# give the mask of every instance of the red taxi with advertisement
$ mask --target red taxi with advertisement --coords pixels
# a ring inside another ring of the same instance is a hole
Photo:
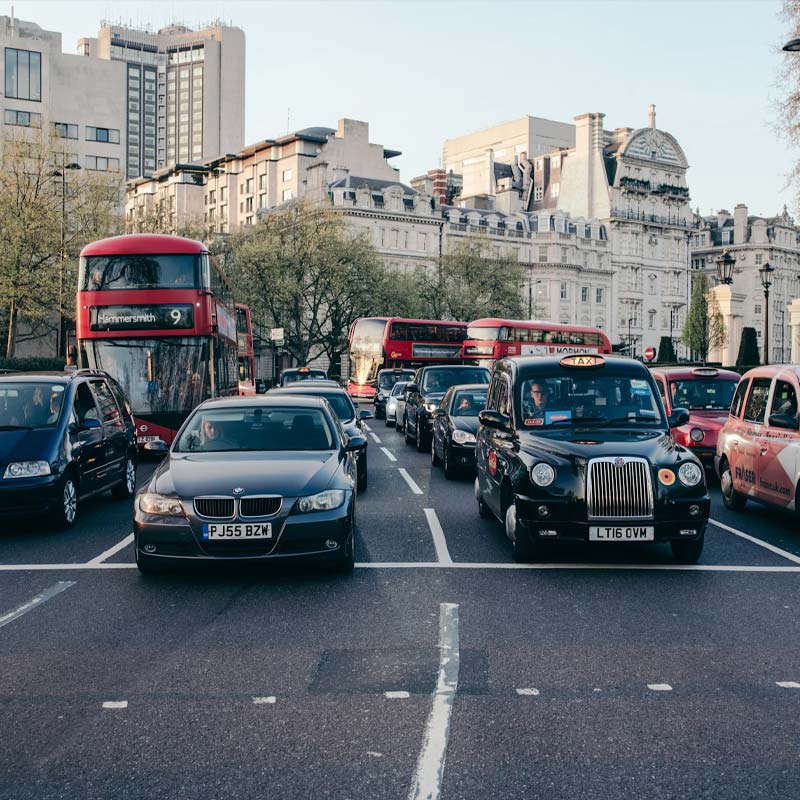
[[[689,410],[689,423],[671,429],[671,433],[676,442],[692,450],[707,470],[713,470],[717,443],[718,433],[727,420],[731,403],[740,375],[733,371],[708,367],[677,366],[673,367],[652,367],[651,371],[668,415],[672,414],[677,407]]]
[[[491,367],[494,361],[509,356],[547,356],[581,354],[611,354],[612,346],[608,336],[599,328],[532,320],[514,320],[494,318],[482,318],[468,324],[463,349],[465,362]]]
[[[741,378],[734,395],[728,419],[719,434],[715,464],[720,479],[723,501],[727,508],[738,510],[744,507],[748,499],[798,512],[798,492],[800,488],[800,419],[798,415],[798,399],[800,395],[800,365],[775,365],[758,367],[749,371]]]
[[[203,243],[175,236],[135,234],[107,238],[87,245],[80,254],[78,293],[76,297],[76,321],[80,365],[109,372],[120,384],[131,403],[137,426],[137,443],[142,446],[158,440],[170,444],[187,415],[204,399],[238,394],[237,330],[233,298],[227,281]]]

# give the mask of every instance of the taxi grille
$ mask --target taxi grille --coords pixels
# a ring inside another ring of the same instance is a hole
[[[624,458],[610,457],[590,460],[588,465],[587,488],[587,507],[589,519],[652,519],[654,512],[654,501],[651,471],[647,460],[640,458]]]
[[[256,497],[245,497],[240,499],[240,516],[244,518],[247,517],[262,517],[271,516],[277,514],[281,507],[283,499],[279,496],[258,496]]]
[[[194,507],[197,514],[202,517],[214,519],[231,519],[234,515],[234,498],[205,497],[196,497],[194,500]]]

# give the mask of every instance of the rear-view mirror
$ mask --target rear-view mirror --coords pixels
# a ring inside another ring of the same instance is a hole
[[[774,413],[769,416],[768,423],[770,427],[774,427],[792,430],[796,430],[800,429],[800,423],[796,415],[785,413]]]

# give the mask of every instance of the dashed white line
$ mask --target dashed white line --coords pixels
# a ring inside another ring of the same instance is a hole
[[[719,528],[742,538],[766,549],[796,564],[800,564],[800,557],[737,529],[725,524],[709,518],[710,523]]]
[[[517,688],[516,693],[521,696],[539,696],[540,693],[538,689],[530,687],[531,688]]]
[[[433,694],[433,701],[414,777],[407,800],[437,800],[440,796],[444,771],[453,702],[457,690],[459,674],[459,645],[458,604],[442,603],[440,607],[440,622],[439,637],[440,663],[437,684]]]
[[[792,681],[780,681],[775,684],[781,688],[794,689],[800,689],[800,683]]]
[[[451,565],[453,562],[449,552],[443,530],[434,509],[425,507],[424,512],[432,535],[438,563],[445,565]]]
[[[129,545],[134,542],[134,534],[132,533],[128,535],[128,536],[87,563],[91,565],[100,564],[115,554]]]
[[[102,703],[102,708],[107,709],[126,709],[128,706],[128,701],[106,701]]]
[[[380,447],[381,450],[387,457],[391,462],[396,462],[397,460],[393,453],[392,453],[385,447]]]
[[[414,494],[418,495],[422,495],[423,493],[422,489],[419,487],[404,468],[398,468],[399,472]]]
[[[259,705],[264,704],[276,704],[276,696],[265,696],[263,697],[253,697],[253,704]]]
[[[381,439],[374,433],[370,431],[370,435],[376,443],[381,444]]]
[[[391,699],[406,699],[410,697],[410,693],[407,691],[386,691],[384,694],[386,698]]]
[[[74,585],[75,581],[60,581],[34,597],[19,607],[0,616],[0,628],[10,623]]]
[[[661,692],[672,691],[672,686],[668,684],[664,683],[656,683],[654,684],[648,684],[647,687],[649,690]]]

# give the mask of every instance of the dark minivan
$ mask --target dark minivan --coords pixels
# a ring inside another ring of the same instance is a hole
[[[57,527],[72,527],[77,517],[80,502],[89,496],[108,490],[117,498],[131,498],[135,492],[137,458],[135,425],[128,402],[116,381],[103,371],[80,370],[63,373],[15,373],[0,376],[0,519],[46,513]]]

